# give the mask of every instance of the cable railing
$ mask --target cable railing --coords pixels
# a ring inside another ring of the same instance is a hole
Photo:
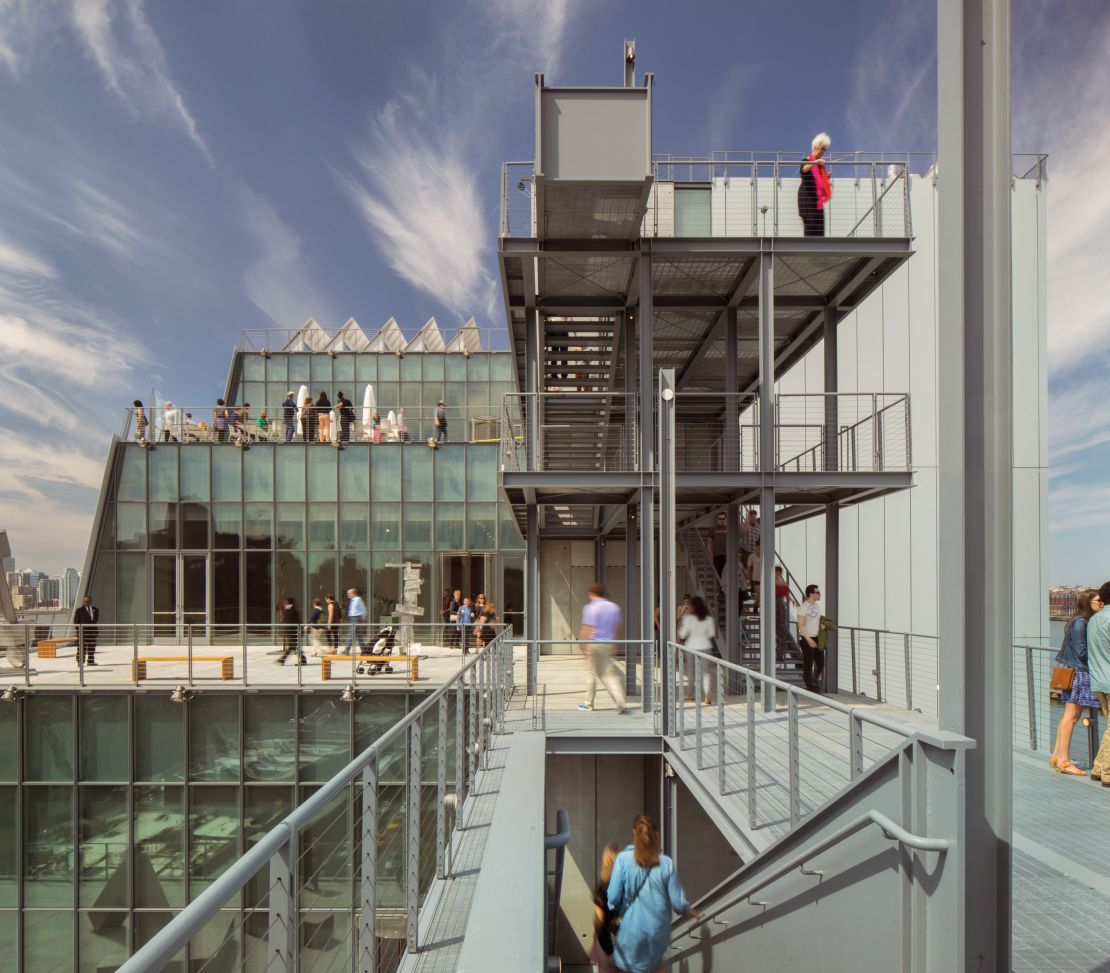
[[[555,393],[511,393],[505,396],[502,414],[500,469],[511,472],[624,472],[638,470],[639,452],[637,432],[639,397],[626,393],[559,392]]]
[[[670,712],[667,723],[680,751],[692,751],[696,769],[716,775],[718,794],[740,799],[746,808],[747,826],[754,831],[764,829],[776,836],[797,825],[913,732],[862,707],[853,707],[711,655],[669,641],[665,660]],[[778,708],[777,693],[785,694],[785,709]],[[730,685],[739,686],[739,693],[730,693]]]
[[[396,620],[360,624],[355,632],[346,618],[333,625],[262,623],[222,624],[207,622],[198,613],[165,611],[148,623],[80,625],[70,623],[0,625],[0,650],[5,651],[9,667],[0,671],[0,685],[15,689],[100,687],[237,688],[266,686],[358,689],[372,685],[431,685],[454,677],[467,660],[462,650],[473,653],[512,628],[502,623],[471,624],[463,630],[455,623],[412,623]]]
[[[909,395],[898,393],[784,393],[776,395],[776,452],[778,469],[784,472],[872,472],[907,471],[912,468],[912,443]]]
[[[758,395],[747,393],[706,393],[681,391],[675,395],[675,468],[682,472],[750,472],[759,470],[759,412]]]
[[[458,672],[257,841],[120,968],[121,973],[156,973],[184,952],[186,967],[197,971],[229,969],[329,969],[338,961],[341,968],[393,973],[405,953],[420,952],[427,934],[425,908],[434,879],[450,878],[457,830],[465,826],[479,771],[488,767],[492,736],[502,730],[507,700],[512,692],[512,646],[507,633],[501,633]]]
[[[283,407],[234,406],[175,406],[170,409],[144,409],[140,423],[136,407],[126,407],[119,438],[153,446],[160,444],[227,444],[245,448],[258,444],[315,443],[341,447],[349,443],[396,443],[499,442],[501,435],[501,418],[484,407],[447,407],[445,424],[438,420],[436,407],[374,407],[353,406],[354,418],[344,417],[336,405],[326,408],[303,405],[287,420]]]

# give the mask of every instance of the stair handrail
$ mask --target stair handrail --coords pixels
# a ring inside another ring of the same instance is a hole
[[[871,809],[816,844],[803,850],[749,885],[726,891],[713,890],[695,902],[694,906],[700,914],[698,918],[684,917],[672,924],[672,940],[686,936],[711,921],[724,910],[741,903],[795,869],[803,867],[811,860],[870,825],[877,825],[884,837],[919,851],[945,854],[949,849],[949,841],[944,838],[922,836],[910,832],[881,812]],[[739,874],[760,864],[761,855],[741,868]],[[720,897],[712,911],[704,911],[704,905]]]

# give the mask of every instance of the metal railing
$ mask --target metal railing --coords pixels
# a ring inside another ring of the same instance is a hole
[[[435,682],[453,677],[465,661],[457,624],[379,622],[362,624],[353,640],[348,619],[334,626],[193,623],[168,611],[165,620],[142,624],[100,624],[90,627],[67,623],[0,625],[0,651],[5,651],[11,668],[0,670],[0,686],[43,688],[146,686],[227,688],[269,686],[356,687],[387,681],[391,683]],[[468,628],[466,643],[471,652],[512,628],[501,623]],[[362,662],[344,653],[350,638],[354,653],[387,655],[392,662]],[[284,669],[275,665],[285,655]],[[87,665],[86,656],[91,656],[96,665]],[[392,641],[384,632],[392,626]]]
[[[1059,692],[1051,689],[1051,677],[1056,665],[1057,647],[1027,644],[1014,644],[1012,652],[1012,677],[1013,695],[1012,718],[1014,744],[1039,753],[1051,753],[1055,745],[1056,728],[1064,713]],[[1082,765],[1091,766],[1101,741],[1100,712],[1099,707],[1089,707],[1072,735],[1072,758]]]
[[[245,329],[240,331],[238,350],[245,352],[265,352],[271,354],[332,354],[337,357],[347,354],[420,354],[425,353],[472,354],[508,350],[508,337],[505,329],[473,327],[462,328],[453,325],[440,328],[443,345],[412,344],[418,337],[419,328],[387,333],[376,340],[378,328],[362,332],[367,340],[367,347],[361,347],[362,341],[356,333],[348,342],[341,331],[329,332],[323,330],[306,332],[302,329]]]
[[[390,973],[397,968],[404,952],[420,952],[424,936],[425,905],[434,879],[447,877],[447,857],[457,829],[464,826],[478,771],[487,767],[492,735],[500,731],[512,683],[512,645],[503,632],[468,664],[270,830],[120,968],[121,973],[155,973],[185,950],[189,969],[325,969],[340,959],[340,967]]]
[[[939,646],[937,637],[872,628],[841,625],[838,631],[838,682],[841,690],[881,702],[890,703],[934,717],[939,714]]]
[[[669,641],[665,661],[669,711],[667,725],[670,735],[677,737],[679,751],[692,750],[698,770],[716,771],[719,795],[743,795],[750,829],[769,828],[777,834],[801,821],[912,734],[911,730],[859,707],[853,707],[711,655]],[[777,693],[785,693],[785,715],[778,706]],[[739,695],[727,695],[730,683],[740,687]]]
[[[785,472],[805,472],[828,471],[857,472],[909,471],[912,467],[910,408],[908,394],[892,393],[785,393],[776,395],[776,446],[777,468]]]
[[[267,423],[259,425],[261,407],[215,406],[175,407],[168,417],[162,409],[144,409],[145,424],[140,431],[134,406],[125,409],[119,438],[156,446],[160,444],[225,443],[242,447],[260,444],[323,442],[339,447],[347,443],[382,443],[425,442],[439,439],[435,408],[406,407],[403,414],[398,406],[377,408],[364,418],[363,406],[355,406],[355,420],[344,424],[334,404],[327,412],[299,410],[290,425],[286,424],[281,406],[265,407]],[[501,435],[501,417],[482,407],[448,408],[445,442],[499,442]],[[327,417],[326,427],[321,426],[320,417]],[[375,410],[379,421],[374,421]]]
[[[638,428],[639,397],[625,393],[560,392],[556,393],[511,393],[505,396],[502,413],[500,467],[502,471],[519,472],[581,471],[614,472],[636,471],[639,465]]]
[[[748,393],[716,393],[678,392],[675,397],[675,468],[683,472],[750,472],[759,470],[759,408],[757,395]]]

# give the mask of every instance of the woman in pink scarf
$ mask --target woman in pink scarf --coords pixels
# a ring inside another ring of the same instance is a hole
[[[812,140],[812,151],[800,168],[801,180],[798,192],[798,211],[804,225],[804,235],[809,236],[825,236],[824,209],[832,197],[831,179],[822,158],[832,142],[828,134],[822,132]]]

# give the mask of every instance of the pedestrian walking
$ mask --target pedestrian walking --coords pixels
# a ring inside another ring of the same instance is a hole
[[[338,650],[339,638],[339,630],[342,611],[333,593],[328,593],[325,598],[326,630],[326,637],[328,648],[331,654],[336,654]]]
[[[707,542],[707,552],[713,564],[718,577],[723,579],[725,569],[727,565],[728,539],[728,520],[726,512],[720,512],[717,517],[716,525],[711,532]]]
[[[363,640],[362,627],[366,614],[365,604],[358,589],[352,587],[347,590],[348,601],[347,614],[349,625],[345,649],[342,654],[349,655],[351,654],[353,644],[357,641],[359,654],[366,654],[366,648]]]
[[[621,674],[612,657],[614,641],[620,638],[622,622],[620,607],[607,599],[604,584],[595,581],[588,589],[588,601],[583,610],[580,638],[582,642],[582,652],[589,665],[586,686],[586,699],[577,708],[586,711],[594,709],[597,682],[601,682],[612,697],[619,715],[626,711]]]
[[[617,929],[616,915],[608,906],[608,890],[613,870],[620,848],[615,842],[611,842],[604,848],[599,868],[599,879],[594,896],[594,927],[595,933],[590,953],[590,959],[599,973],[619,973],[613,962],[614,939]]]
[[[463,656],[468,655],[468,647],[470,635],[470,627],[472,616],[472,607],[470,597],[465,597],[459,609],[457,616],[457,627],[459,643]]]
[[[620,924],[614,943],[613,962],[622,973],[654,973],[658,970],[671,937],[672,915],[700,917],[687,899],[672,859],[659,851],[659,837],[651,818],[639,814],[634,820],[632,830],[633,842],[618,854],[607,889],[608,907],[620,916]]]
[[[692,651],[700,652],[720,658],[720,653],[716,642],[717,628],[705,602],[700,596],[694,596],[690,601],[690,612],[681,619],[677,632],[679,641]],[[710,692],[712,673],[710,664],[706,661],[702,666],[702,685],[701,690],[705,704],[712,704],[713,700]],[[688,693],[686,697],[687,701],[693,701],[693,693]],[[692,691],[697,692],[697,687],[693,686]]]
[[[803,662],[803,678],[806,688],[814,692],[822,692],[825,652],[820,647],[819,640],[821,629],[822,610],[820,604],[821,591],[817,585],[809,584],[805,590],[805,600],[797,609],[796,615],[798,635]]]
[[[312,603],[312,609],[308,625],[309,634],[314,656],[319,658],[326,651],[325,642],[324,608],[320,598],[315,598]]]
[[[149,423],[141,400],[135,399],[133,404],[135,423],[135,440],[143,447],[147,446],[146,434]]]
[[[294,654],[297,658],[298,664],[306,664],[307,660],[300,648],[300,637],[301,615],[293,598],[287,596],[278,604],[277,619],[281,627],[282,641],[282,651],[276,661],[278,665],[284,665],[287,655]]]
[[[461,589],[455,589],[451,595],[448,605],[448,610],[449,636],[451,640],[450,646],[459,646],[458,613],[462,606],[462,596]]]

